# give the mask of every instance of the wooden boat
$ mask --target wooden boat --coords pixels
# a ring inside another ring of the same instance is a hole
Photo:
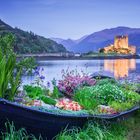
[[[12,102],[8,101],[4,99],[0,99],[0,126],[1,130],[2,130],[6,121],[9,120],[10,122],[13,121],[16,127],[19,128],[26,128],[28,132],[33,134],[36,136],[42,135],[45,140],[45,137],[49,138],[47,139],[51,139],[55,136],[62,130],[67,127],[68,128],[75,126],[81,127],[89,120],[107,120],[111,121],[123,119],[133,114],[136,110],[140,109],[139,105],[135,107],[128,111],[122,112],[118,114],[108,115],[73,115],[64,114],[59,115],[54,113],[44,112],[34,109],[33,109],[30,107],[22,106]]]

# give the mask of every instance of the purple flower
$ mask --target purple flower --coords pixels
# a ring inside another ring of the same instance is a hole
[[[39,75],[39,71],[35,71],[34,74]]]
[[[96,80],[87,75],[81,75],[77,73],[75,75],[73,71],[71,72],[66,72],[63,76],[63,80],[59,80],[58,82],[58,86],[59,90],[66,93],[66,94],[70,94],[74,92],[78,87],[86,86],[90,86],[95,85],[96,81]]]
[[[48,89],[50,86],[50,82],[48,80],[47,85]]]
[[[42,74],[39,78],[42,80],[46,79],[45,78]]]
[[[34,74],[39,75],[40,67],[36,67],[35,70]]]

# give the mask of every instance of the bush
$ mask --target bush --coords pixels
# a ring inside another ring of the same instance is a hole
[[[113,108],[114,106],[117,110],[124,110],[129,109],[134,106],[140,103],[140,95],[134,92],[130,91],[127,90],[114,84],[108,83],[105,84],[102,84],[98,85],[98,84],[94,86],[90,87],[84,87],[80,89],[76,92],[74,96],[74,100],[76,100],[82,106],[86,109],[94,109],[99,105],[105,105],[107,106],[111,104]],[[119,104],[123,105],[122,106],[122,109],[121,108],[121,106]]]
[[[28,96],[33,99],[39,98],[41,96],[45,94],[45,90],[38,86],[26,85],[22,88],[25,90],[27,94],[27,96]]]
[[[74,100],[78,102],[82,107],[85,107],[83,108],[87,110],[94,109],[96,108],[98,104],[98,100],[93,96],[92,89],[91,87],[83,87],[83,88],[77,91],[74,96]]]

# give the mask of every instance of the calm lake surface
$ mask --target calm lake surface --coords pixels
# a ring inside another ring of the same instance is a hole
[[[116,78],[120,78],[127,77],[134,78],[140,76],[140,59],[116,59],[112,60],[64,60],[38,61],[39,65],[39,67],[44,69],[45,70],[40,73],[45,76],[44,84],[45,84],[49,81],[53,80],[54,77],[57,81],[58,80],[62,78],[62,73],[61,73],[63,69],[65,70],[69,69],[70,70],[76,70],[79,72],[83,71],[86,73],[91,74],[97,72],[104,73],[104,72],[115,77]],[[23,76],[22,80],[22,84],[24,85],[33,83],[36,78],[35,76]]]

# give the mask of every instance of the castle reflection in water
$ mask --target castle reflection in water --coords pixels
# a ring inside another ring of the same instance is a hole
[[[114,74],[114,77],[118,79],[119,78],[123,78],[127,76],[128,76],[130,70],[131,71],[136,69],[136,60],[134,59],[118,59],[116,60],[104,60],[104,70],[110,72]]]

